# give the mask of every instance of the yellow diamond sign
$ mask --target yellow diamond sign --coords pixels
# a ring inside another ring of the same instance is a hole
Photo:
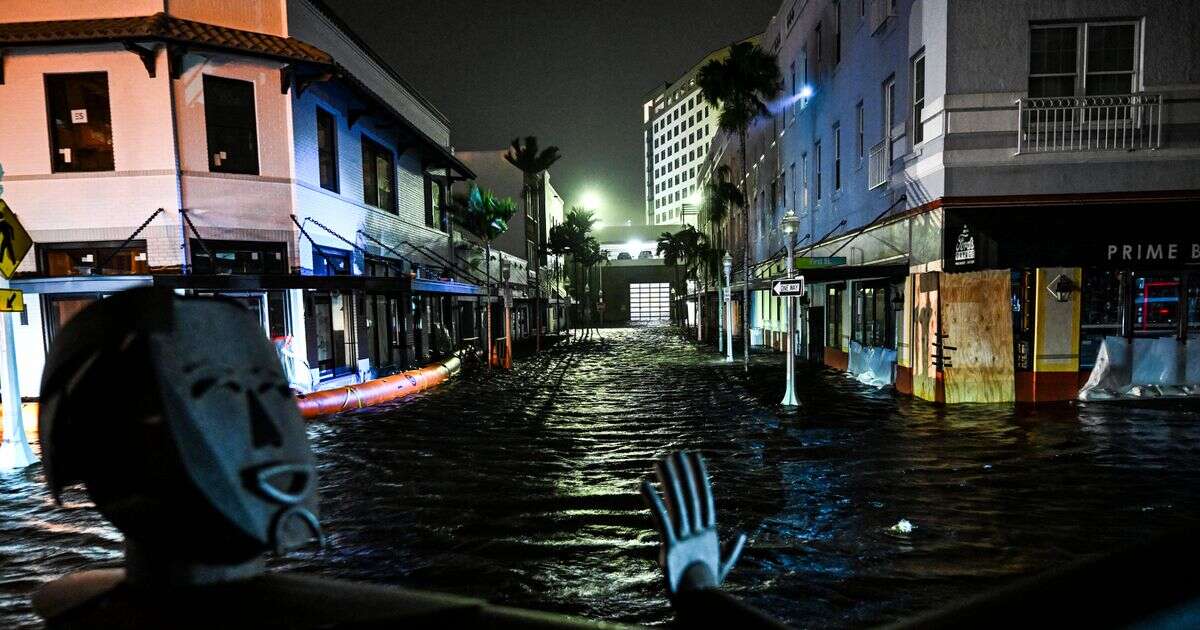
[[[19,221],[14,213],[4,201],[0,198],[0,274],[8,279],[12,278],[19,264],[31,248],[33,243],[31,238]]]
[[[14,289],[0,289],[0,312],[20,312],[24,310],[23,291]]]

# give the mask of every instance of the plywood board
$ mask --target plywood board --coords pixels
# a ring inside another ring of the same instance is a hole
[[[946,403],[971,402],[1012,402],[1015,398],[1011,301],[1011,277],[1007,270],[968,273],[942,274],[940,285],[941,309],[945,345],[955,348],[947,352],[951,366],[944,369]]]
[[[935,400],[937,393],[936,367],[933,362],[933,346],[939,327],[939,272],[932,272],[913,275],[913,290],[912,311],[909,318],[912,324],[913,395],[926,400]]]

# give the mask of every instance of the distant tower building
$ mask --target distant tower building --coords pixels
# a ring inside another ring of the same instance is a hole
[[[643,133],[645,172],[646,221],[648,225],[669,224],[695,224],[698,210],[696,176],[717,128],[719,110],[704,102],[696,79],[701,68],[711,60],[722,59],[729,54],[728,46],[707,55],[679,78],[650,93],[643,105]],[[760,35],[746,39],[757,44]]]

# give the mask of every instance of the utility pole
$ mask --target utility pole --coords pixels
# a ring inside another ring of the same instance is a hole
[[[787,380],[785,394],[780,404],[791,407],[799,406],[799,402],[795,394],[794,386],[795,374],[795,356],[794,349],[795,323],[793,315],[793,296],[789,295],[785,299],[785,315],[787,319],[787,337],[785,346],[786,354],[786,376]],[[799,219],[790,208],[781,221],[781,226],[787,247],[787,279],[792,280],[794,273],[794,267],[793,254],[795,234],[799,225]]]

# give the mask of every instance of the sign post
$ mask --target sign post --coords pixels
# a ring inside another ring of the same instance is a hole
[[[10,291],[8,281],[14,275],[19,264],[32,246],[32,240],[15,215],[4,201],[0,198],[0,274],[3,278],[0,282],[0,306],[5,306],[0,313],[0,332],[3,336],[3,359],[0,363],[0,394],[3,404],[3,437],[0,443],[0,471],[26,468],[37,461],[31,450],[25,433],[21,410],[21,399],[17,371],[12,313],[19,301],[23,308],[23,297],[20,291]]]
[[[803,276],[794,278],[794,244],[795,234],[799,225],[799,220],[794,211],[789,209],[781,221],[781,230],[784,234],[787,248],[787,279],[773,281],[771,289],[774,295],[785,297],[785,315],[787,319],[786,360],[786,390],[780,405],[787,407],[796,407],[800,405],[795,393],[794,383],[795,379],[795,354],[794,350],[795,322],[793,311],[793,303],[796,296],[803,295],[805,291],[805,282]]]

